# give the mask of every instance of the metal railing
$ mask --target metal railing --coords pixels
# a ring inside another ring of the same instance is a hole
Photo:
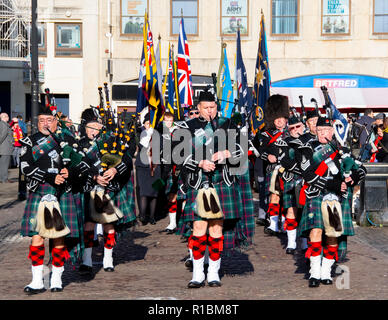
[[[31,1],[27,0],[0,0],[0,59],[8,59],[25,60],[29,58],[30,52],[30,37],[29,32],[31,20]]]

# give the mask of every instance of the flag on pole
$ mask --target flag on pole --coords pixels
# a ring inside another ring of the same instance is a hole
[[[269,67],[266,36],[265,27],[264,16],[262,12],[260,25],[261,27],[259,41],[259,45],[256,63],[254,85],[254,102],[255,106],[252,110],[251,115],[251,130],[253,134],[257,134],[255,133],[264,126],[264,122],[265,104],[270,95],[270,87],[271,83]]]
[[[220,76],[221,83],[220,84],[220,89],[222,90],[221,99],[221,113],[223,117],[230,118],[232,114],[234,105],[233,90],[229,68],[226,50],[226,46],[222,49],[224,50],[223,54],[224,58]]]
[[[348,122],[344,116],[336,107],[332,102],[330,96],[328,96],[329,100],[333,123],[334,133],[337,140],[343,147],[345,146],[348,134],[349,127],[349,123]]]
[[[222,99],[222,87],[221,85],[222,75],[224,64],[224,58],[225,60],[224,53],[224,48],[226,48],[226,44],[222,41],[221,50],[221,55],[219,67],[217,75],[217,82],[216,86],[217,92],[217,97],[219,101]]]
[[[149,108],[151,128],[155,128],[157,124],[158,120],[162,116],[164,111],[161,102],[161,98],[158,84],[157,65],[155,57],[153,41],[152,33],[148,23],[147,14],[145,14],[144,25],[143,29],[144,45],[144,52],[146,53],[145,62],[146,84],[145,83],[144,93],[148,103]]]
[[[240,29],[238,29],[237,34],[236,67],[235,78],[236,94],[238,98],[238,102],[240,113],[247,116],[251,111],[252,105],[251,96],[248,89],[247,75],[245,67],[242,56],[241,48],[240,33]]]
[[[189,49],[187,40],[184,28],[184,20],[185,19],[181,18],[178,45],[178,71],[177,69],[178,76],[179,98],[179,103],[185,107],[193,105],[193,95],[192,82],[191,67],[189,53]]]
[[[144,46],[143,46],[141,59],[140,62],[139,78],[138,82],[137,99],[136,113],[139,114],[147,105],[146,97],[145,97],[144,93],[146,82],[145,65]]]
[[[168,65],[167,68],[168,72],[166,74],[164,87],[164,91],[162,92],[165,92],[165,88],[166,88],[168,84],[168,96],[165,105],[172,114],[175,114],[174,106],[175,86],[174,62],[173,52],[173,48],[169,45]]]
[[[161,63],[161,38],[159,34],[158,41],[158,45],[156,51],[156,58],[157,72],[158,84],[159,92],[162,92],[163,77],[163,73]],[[164,101],[163,96],[162,97],[162,101]]]

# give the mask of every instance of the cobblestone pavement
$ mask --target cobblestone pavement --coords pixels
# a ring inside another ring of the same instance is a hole
[[[3,201],[0,210],[0,300],[52,300],[56,299],[95,300],[157,299],[210,300],[251,300],[348,299],[364,300],[388,299],[388,228],[366,228],[356,227],[356,236],[349,238],[348,261],[340,265],[344,273],[336,277],[332,286],[321,286],[317,288],[308,288],[307,273],[308,269],[303,256],[299,250],[295,256],[285,255],[285,236],[275,237],[264,235],[262,226],[257,226],[253,246],[241,253],[234,253],[231,257],[222,257],[222,286],[218,288],[187,289],[187,284],[193,275],[184,266],[182,259],[187,255],[186,243],[182,242],[179,236],[160,233],[168,224],[167,218],[158,221],[156,225],[137,226],[129,233],[120,239],[114,251],[115,273],[106,273],[102,268],[103,244],[94,250],[94,275],[90,278],[81,277],[77,272],[77,266],[66,265],[63,277],[64,289],[63,293],[53,293],[49,291],[33,296],[24,295],[23,289],[31,280],[30,261],[27,257],[30,238],[21,238],[19,234],[20,223],[25,203],[15,201],[17,194],[12,189],[16,183],[11,186],[7,184],[0,185],[0,193],[3,200],[3,195],[8,194],[8,201]],[[49,266],[44,266],[45,286],[49,285]],[[48,262],[47,252],[44,264]]]

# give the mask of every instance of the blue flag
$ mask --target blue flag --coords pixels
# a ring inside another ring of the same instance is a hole
[[[329,97],[330,107],[332,116],[334,132],[335,136],[337,140],[341,145],[341,146],[345,146],[349,128],[349,124],[345,117],[344,116],[336,107],[332,102],[332,101],[329,95]]]
[[[252,110],[251,119],[251,129],[253,134],[257,134],[255,133],[264,126],[264,122],[265,104],[270,95],[270,87],[271,83],[269,67],[267,48],[266,35],[265,30],[264,15],[262,14],[260,23],[261,27],[259,41],[259,46],[257,58],[256,63],[255,78],[254,83],[254,100],[256,107]]]
[[[136,113],[139,114],[147,105],[146,96],[145,98],[144,92],[146,81],[145,66],[144,47],[143,47],[141,60],[140,63],[140,67],[138,85],[137,96],[137,100]]]
[[[230,75],[226,51],[226,48],[224,48],[224,59],[222,67],[221,76],[221,80],[220,87],[222,88],[221,113],[223,117],[230,118],[232,114],[234,105],[233,92],[233,88]]]
[[[245,67],[243,60],[241,50],[240,31],[238,28],[237,35],[237,42],[236,65],[236,73],[235,77],[237,90],[239,110],[244,115],[251,113],[252,103],[251,96],[249,90],[248,91],[247,75]]]

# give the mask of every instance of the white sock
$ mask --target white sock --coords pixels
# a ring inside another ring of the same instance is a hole
[[[96,240],[98,235],[103,235],[103,228],[102,224],[97,224],[96,227],[95,231],[96,230],[95,234]]]
[[[204,257],[201,257],[203,258],[196,260],[197,259],[193,259],[193,276],[191,281],[201,283],[205,280],[204,267]]]
[[[112,252],[113,254],[113,249],[108,249],[104,247],[104,251],[103,266],[104,270],[106,268],[113,268],[113,259]]]
[[[217,259],[219,260],[214,261],[211,259],[209,259],[209,265],[207,275],[207,279],[208,283],[214,281],[220,281],[219,275],[219,271],[221,263],[221,258]]]
[[[83,256],[83,260],[82,264],[92,267],[92,249],[94,248],[85,248]]]
[[[169,225],[165,228],[171,230],[172,230],[176,228],[176,212],[172,212],[174,213],[169,213]]]
[[[310,259],[310,278],[320,279],[321,275],[321,255],[317,255],[319,256],[311,256]]]
[[[287,235],[288,241],[287,248],[294,249],[296,249],[296,239],[297,229],[293,229],[295,230],[287,230]]]
[[[43,263],[42,265],[36,266],[31,266],[32,276],[32,282],[29,284],[27,286],[33,289],[41,289],[44,287],[43,278]]]
[[[278,226],[278,222],[279,216],[277,215],[275,216],[270,216],[270,226],[268,228],[276,232],[280,231],[279,230]]]
[[[50,289],[55,288],[62,288],[62,279],[61,281],[62,274],[64,270],[64,266],[60,267],[55,267],[53,264],[52,266],[52,271],[50,283]]]
[[[332,280],[331,275],[331,271],[333,263],[334,265],[335,260],[333,259],[328,259],[324,257],[322,259],[321,275],[321,279],[324,280],[328,279]]]

